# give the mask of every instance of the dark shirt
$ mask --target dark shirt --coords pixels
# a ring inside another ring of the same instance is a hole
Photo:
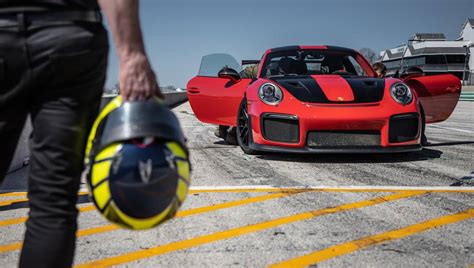
[[[49,11],[54,10],[98,10],[99,8],[97,0],[0,0],[0,13],[21,12]]]

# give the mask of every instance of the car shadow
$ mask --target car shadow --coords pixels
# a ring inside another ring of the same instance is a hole
[[[465,176],[461,178],[455,179],[458,181],[454,183],[449,186],[474,186],[474,171],[473,171],[467,176]]]
[[[474,144],[474,141],[457,141],[455,142],[434,143],[428,143],[430,144],[423,146],[426,147],[431,147],[446,146],[461,145]]]
[[[267,153],[256,157],[265,160],[296,162],[313,163],[388,163],[409,162],[422,161],[432,159],[440,158],[443,152],[435,149],[424,148],[420,151],[408,153],[378,154],[309,154]]]
[[[231,147],[235,147],[239,146],[235,144],[230,144],[222,140],[218,141],[212,143],[216,145],[221,145]]]

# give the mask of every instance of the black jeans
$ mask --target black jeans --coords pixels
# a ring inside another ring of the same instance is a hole
[[[77,196],[83,164],[85,144],[90,127],[97,114],[106,74],[108,49],[108,39],[106,30],[100,23],[82,22],[56,24],[31,22],[29,25],[18,19],[18,25],[0,27],[0,182],[2,181],[11,161],[19,137],[28,114],[31,115],[33,130],[30,140],[30,173],[28,179],[28,192],[30,211],[20,261],[20,267],[67,267],[72,265],[75,247],[78,211],[76,207]]]

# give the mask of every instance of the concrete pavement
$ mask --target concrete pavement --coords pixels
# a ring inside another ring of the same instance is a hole
[[[179,117],[189,142],[193,166],[193,190],[177,218],[155,229],[144,232],[117,230],[106,222],[83,197],[81,205],[80,230],[75,264],[100,265],[122,265],[132,267],[258,267],[280,264],[285,267],[296,267],[316,263],[323,267],[344,266],[369,267],[468,267],[474,263],[474,131],[474,102],[461,102],[448,122],[427,127],[427,134],[432,144],[420,152],[408,154],[384,155],[288,155],[270,154],[258,156],[245,156],[239,147],[225,145],[213,135],[214,127],[197,121],[187,103],[174,109]],[[27,211],[22,193],[0,195],[0,255],[0,267],[13,267],[17,259]],[[16,181],[24,181],[24,174],[16,173]],[[10,183],[19,192],[23,183]]]

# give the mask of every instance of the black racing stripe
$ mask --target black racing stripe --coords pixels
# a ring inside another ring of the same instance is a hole
[[[341,77],[346,80],[351,87],[353,92],[354,97],[354,101],[350,103],[365,103],[378,102],[382,100],[384,95],[385,85],[385,79],[381,78],[357,78]]]
[[[326,46],[329,51],[335,51],[346,52],[351,53],[351,54],[355,52],[355,50],[349,48],[336,46]]]
[[[340,101],[329,101],[321,87],[317,82],[317,81],[310,76],[306,75],[300,75],[302,76],[290,77],[272,77],[271,79],[280,85],[296,98],[301,101],[313,103],[341,103]],[[354,101],[343,103],[369,103],[381,101],[384,95],[385,85],[385,79],[381,78],[353,77],[346,77],[340,76],[345,79],[352,89],[354,97]]]
[[[274,81],[279,84],[288,91],[296,98],[301,101],[305,102],[318,103],[331,103],[327,98],[319,84],[312,77],[308,75],[302,75],[295,77],[274,77],[270,79]]]

